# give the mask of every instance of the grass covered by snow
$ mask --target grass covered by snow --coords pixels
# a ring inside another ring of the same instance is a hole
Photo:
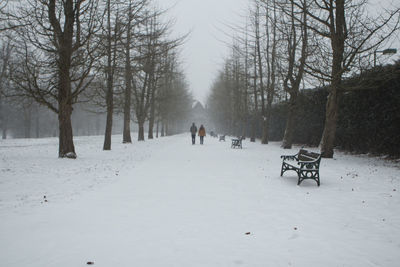
[[[366,156],[353,156],[337,152],[334,159],[321,159],[321,186],[317,187],[315,181],[305,181],[298,187],[295,172],[287,172],[280,178],[281,154],[295,154],[299,149],[282,150],[277,142],[264,145],[243,141],[243,149],[231,150],[229,138],[226,143],[210,138],[205,138],[205,145],[191,145],[187,134],[127,145],[120,143],[121,136],[113,136],[113,151],[102,151],[103,137],[80,137],[75,139],[78,160],[57,159],[58,139],[24,139],[0,141],[0,266],[12,267],[17,266],[58,267],[87,266],[87,262],[94,262],[94,266],[318,266],[398,266],[400,261],[400,169],[398,164]]]

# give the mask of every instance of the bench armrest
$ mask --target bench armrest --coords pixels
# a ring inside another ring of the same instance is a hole
[[[298,164],[300,165],[300,169],[318,169],[319,167],[319,161],[320,163],[319,157],[318,159],[311,161],[299,161]]]
[[[293,155],[281,155],[281,158],[283,158],[283,160],[298,160],[297,156],[299,155],[297,154]]]

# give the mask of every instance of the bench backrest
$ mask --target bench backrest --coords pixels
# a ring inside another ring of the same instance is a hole
[[[320,159],[321,154],[305,150],[306,149],[300,149],[299,153],[298,154],[298,159],[301,161],[313,161],[318,159],[319,157]]]

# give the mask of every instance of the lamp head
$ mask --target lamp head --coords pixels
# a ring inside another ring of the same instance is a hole
[[[382,51],[383,56],[384,55],[389,54],[395,54],[397,53],[397,49],[393,48],[389,48]]]

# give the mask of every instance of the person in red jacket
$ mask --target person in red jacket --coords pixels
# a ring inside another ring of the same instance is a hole
[[[200,144],[203,145],[204,140],[204,136],[206,136],[206,131],[203,125],[201,125],[199,129],[198,135],[200,136]]]

